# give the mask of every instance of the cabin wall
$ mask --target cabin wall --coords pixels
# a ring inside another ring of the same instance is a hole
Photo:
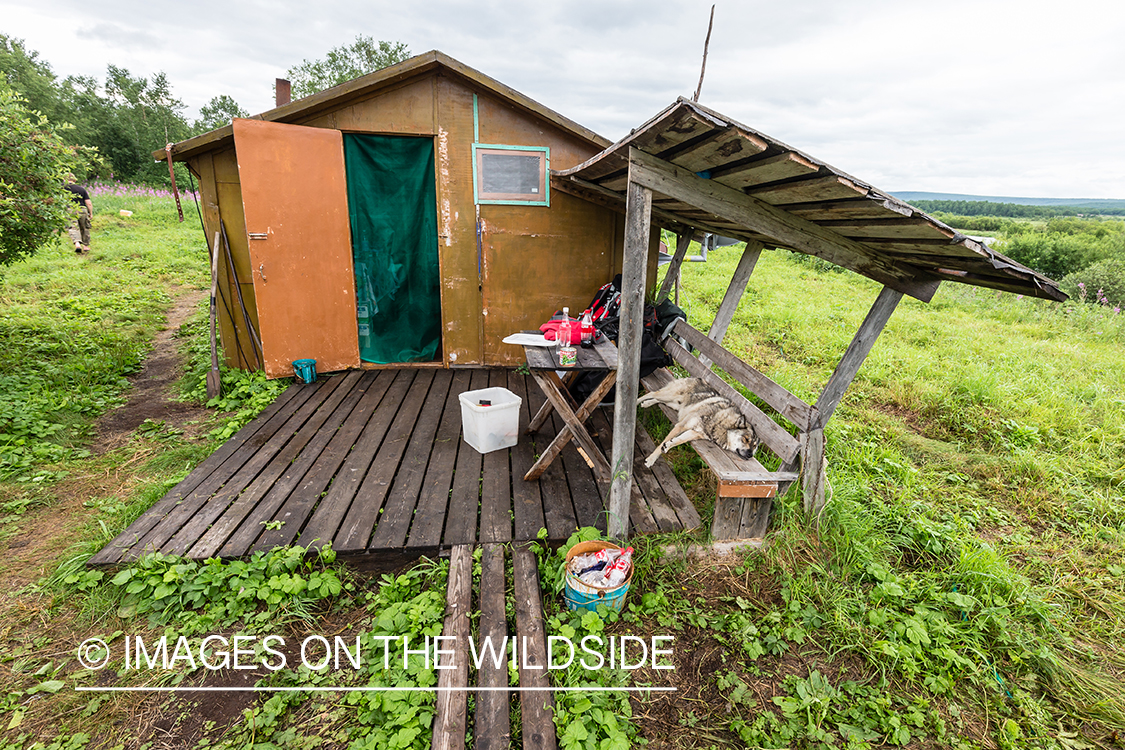
[[[484,365],[484,333],[481,300],[479,254],[474,203],[471,147],[473,136],[472,92],[448,76],[434,75],[437,143],[436,151],[439,253],[441,268],[441,294],[443,318],[443,346],[446,366]]]
[[[485,364],[492,365],[514,365],[524,362],[522,348],[500,343],[504,337],[515,331],[536,329],[556,311],[567,305],[574,314],[583,309],[599,287],[612,279],[620,265],[620,254],[614,250],[622,244],[615,212],[557,191],[550,194],[550,206],[481,205],[479,209],[482,262],[482,285]],[[601,151],[596,147],[497,98],[482,93],[478,98],[479,143],[487,144],[549,147],[550,168],[563,169],[577,165]]]
[[[255,330],[258,325],[258,315],[251,272],[240,185],[234,148],[230,147],[201,155],[190,160],[189,165],[199,178],[201,207],[207,243],[214,252],[216,232],[220,232],[220,218],[225,229],[230,248],[230,260],[221,252],[218,261],[217,327],[223,347],[224,361],[229,367],[247,370],[260,370],[260,363],[238,301],[237,288],[241,289],[243,301]],[[235,269],[234,276],[230,273],[231,259]]]
[[[522,350],[499,343],[511,332],[536,328],[560,307],[582,310],[597,289],[620,271],[623,254],[624,217],[612,210],[557,191],[550,194],[550,206],[475,205],[473,180],[474,92],[480,144],[550,147],[550,168],[563,169],[580,164],[601,149],[457,76],[439,72],[406,81],[368,97],[349,100],[338,108],[291,123],[354,132],[434,137],[442,317],[442,360],[445,366],[516,365],[523,362]],[[214,204],[204,222],[211,242],[220,214],[226,226],[236,266],[236,280],[222,267],[219,276],[232,307],[229,314],[220,307],[220,323],[227,363],[233,367],[257,367],[232,284],[239,283],[253,321],[257,319],[236,157],[233,146],[190,160],[200,176],[204,200]],[[654,238],[650,270],[654,271],[658,241]],[[246,357],[239,355],[234,336],[236,328]]]

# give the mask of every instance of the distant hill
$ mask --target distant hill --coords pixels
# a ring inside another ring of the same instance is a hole
[[[928,200],[941,201],[977,201],[1037,206],[1061,206],[1077,208],[1102,209],[1125,209],[1125,199],[1076,199],[1036,198],[1001,196],[988,196],[915,191],[891,191],[892,195],[909,203]]]

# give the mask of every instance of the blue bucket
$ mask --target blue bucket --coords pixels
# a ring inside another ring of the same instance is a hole
[[[634,571],[630,569],[629,574],[625,581],[615,587],[603,587],[587,584],[568,572],[565,577],[564,600],[569,611],[579,610],[594,611],[600,603],[610,609],[622,611]],[[588,541],[577,544],[568,551],[566,558],[566,564],[568,568],[571,560],[576,556],[588,554],[607,548],[620,549],[617,545],[603,541]]]
[[[295,377],[300,382],[306,384],[314,383],[317,379],[316,364],[316,359],[300,359],[292,362]]]

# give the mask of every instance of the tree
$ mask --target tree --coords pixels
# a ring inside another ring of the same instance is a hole
[[[38,51],[28,51],[23,40],[0,34],[0,75],[6,77],[8,84],[26,103],[27,109],[34,113],[40,113],[49,120],[60,123],[67,119],[63,116],[64,107],[61,101],[56,83],[56,77],[49,64],[39,59]]]
[[[76,164],[74,171],[81,176],[114,176],[121,180],[166,186],[170,182],[166,166],[152,160],[151,153],[168,143],[182,140],[192,136],[192,128],[182,114],[184,104],[174,96],[165,75],[161,72],[149,78],[132,76],[126,69],[109,64],[104,86],[94,77],[68,77],[59,82],[47,63],[40,60],[36,52],[27,50],[23,41],[0,35],[0,71],[7,79],[11,89],[24,101],[33,121],[43,115],[43,122],[55,124],[51,131],[65,142],[77,148],[75,153],[85,164]]]
[[[323,60],[306,60],[286,72],[292,86],[292,94],[295,99],[306,97],[317,92],[403,61],[411,55],[407,46],[401,42],[374,41],[372,37],[357,35],[354,43],[331,49]]]
[[[0,76],[0,265],[6,265],[30,255],[67,225],[73,216],[73,203],[63,185],[63,179],[75,161],[73,149],[65,144],[47,122],[44,116],[25,107],[26,100],[12,91],[4,76]]]
[[[193,133],[200,134],[230,124],[233,118],[247,118],[250,114],[245,110],[230,96],[223,94],[213,98],[200,109],[200,118],[194,122]]]

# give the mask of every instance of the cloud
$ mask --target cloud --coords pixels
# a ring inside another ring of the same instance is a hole
[[[272,107],[272,80],[303,60],[320,56],[360,34],[406,43],[415,54],[437,48],[614,140],[696,87],[711,2],[718,3],[701,102],[883,188],[1050,196],[1125,197],[1125,139],[1120,139],[1120,123],[1125,120],[1125,44],[1125,7],[1092,0],[1070,0],[1064,7],[1016,0],[949,0],[941,5],[874,0],[859,4],[825,0],[614,0],[555,0],[539,3],[510,0],[436,0],[424,4],[382,0],[328,0],[315,6],[284,0],[241,2],[198,0],[193,5],[106,0],[94,6],[78,0],[43,0],[32,8],[0,0],[3,32],[22,37],[62,74],[102,75],[109,62],[144,76],[163,70],[192,115],[215,94],[228,93],[253,113]]]
[[[110,48],[127,50],[132,54],[140,50],[147,50],[160,49],[167,45],[167,40],[156,34],[134,27],[112,22],[99,22],[91,27],[87,33],[90,37]]]

